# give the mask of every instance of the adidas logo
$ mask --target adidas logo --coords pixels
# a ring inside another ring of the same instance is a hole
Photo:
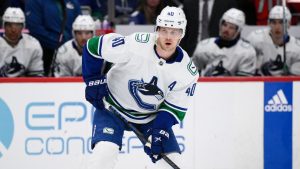
[[[266,112],[291,112],[292,110],[292,105],[288,104],[288,102],[284,93],[282,89],[279,89],[276,94],[270,99],[265,107],[264,107]]]

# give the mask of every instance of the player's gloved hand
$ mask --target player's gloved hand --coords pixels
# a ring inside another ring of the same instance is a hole
[[[145,153],[147,153],[151,159],[153,163],[161,159],[161,154],[164,153],[169,153],[165,151],[165,147],[169,146],[168,145],[168,141],[170,137],[170,132],[172,135],[172,126],[178,123],[174,116],[169,113],[170,112],[163,111],[159,111],[158,114],[153,122],[152,126],[153,127],[146,132],[148,133],[145,133],[145,137],[149,139],[148,140],[149,144],[146,144],[144,148]]]
[[[100,109],[104,109],[103,98],[104,97],[108,95],[107,86],[107,81],[106,76],[97,76],[99,77],[91,78],[91,79],[87,81],[87,85],[85,90],[85,94],[86,100],[90,102],[95,108]]]
[[[284,63],[283,63],[281,55],[277,55],[276,59],[268,62],[264,63],[261,68],[262,73],[266,76],[273,76],[284,75],[285,73],[284,67]]]
[[[168,129],[151,129],[147,131],[150,134],[148,138],[148,142],[152,145],[147,145],[144,147],[144,151],[149,155],[153,163],[161,159],[161,155],[164,151],[163,146],[164,148],[163,144],[169,139],[169,134]]]

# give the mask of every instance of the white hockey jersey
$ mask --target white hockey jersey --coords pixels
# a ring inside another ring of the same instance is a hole
[[[267,29],[262,29],[251,32],[246,39],[255,47],[257,55],[257,68],[260,69],[263,64],[267,62],[276,60],[277,57],[280,56],[282,61],[284,60],[283,57],[283,46],[276,46],[273,42],[270,33],[270,28],[265,28]],[[294,37],[293,36],[289,36],[289,40],[286,44],[286,64],[288,67],[290,73],[296,75],[300,75],[300,41]],[[273,75],[281,75],[279,74],[273,73]],[[282,72],[277,72],[280,73]]]
[[[236,44],[230,47],[224,47],[220,48],[216,43],[217,37],[206,39],[200,42],[199,42],[193,55],[192,59],[194,63],[201,72],[201,76],[237,76],[235,75],[244,76],[250,76],[254,75],[256,66],[256,62],[255,51],[253,47],[248,43],[240,39],[238,40]]]
[[[158,56],[155,49],[155,34],[149,33],[136,33],[125,37],[118,34],[113,33],[98,37],[94,37],[87,42],[88,50],[90,54],[97,58],[102,58],[115,64],[107,74],[107,80],[109,91],[109,97],[107,101],[120,111],[127,120],[136,123],[146,123],[154,119],[158,111],[166,111],[170,113],[179,121],[183,119],[195,90],[196,84],[198,77],[198,71],[185,51],[178,47],[176,48],[177,55],[174,60],[166,61]]]
[[[75,44],[74,39],[72,39],[63,44],[59,49],[57,54],[56,59],[55,71],[54,73],[55,77],[72,76],[81,76],[82,74],[82,55],[80,55],[76,48]]]
[[[7,77],[11,77],[34,76],[43,76],[43,62],[42,58],[43,52],[40,43],[33,37],[27,34],[22,34],[22,37],[17,45],[13,47],[9,45],[3,37],[4,36],[0,36],[0,76]]]

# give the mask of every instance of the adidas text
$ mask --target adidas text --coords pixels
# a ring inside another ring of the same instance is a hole
[[[275,104],[271,105],[266,105],[265,107],[265,111],[268,112],[290,112],[292,111],[292,107],[291,105],[283,104]]]

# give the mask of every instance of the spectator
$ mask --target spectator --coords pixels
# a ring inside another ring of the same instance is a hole
[[[55,75],[56,77],[67,76],[81,76],[82,74],[82,50],[88,39],[92,38],[95,33],[95,22],[94,22],[92,17],[88,15],[79,15],[75,20],[72,26],[73,30],[73,36],[74,38],[68,41],[59,48],[56,59],[56,64]]]
[[[163,5],[163,1],[161,0],[141,0],[141,2],[136,11],[131,14],[130,23],[131,24],[143,25],[150,24],[154,25],[156,22],[156,18],[160,13],[164,6]]]
[[[81,7],[88,7],[91,13],[89,13],[93,18],[103,20],[105,15],[107,14],[103,12],[105,11],[102,11],[104,7],[103,6],[104,3],[100,0],[78,0],[80,4]]]
[[[283,28],[283,6],[274,6],[271,10],[268,18],[269,28],[257,30],[249,34],[247,38],[250,42],[256,49],[258,63],[257,64],[258,75],[272,76],[289,75],[300,75],[300,41],[294,37],[290,35],[284,33]],[[288,8],[286,8],[286,17],[288,26],[290,26],[291,18],[291,14]],[[284,44],[285,46],[285,53],[284,50]]]
[[[140,0],[115,0],[115,5],[113,8],[115,9],[114,14],[115,12],[115,17],[116,17],[114,21],[115,24],[128,24],[129,22],[130,14],[134,12],[138,5]],[[107,18],[108,10],[108,1],[110,0],[103,0],[101,9],[102,13],[104,13],[106,17],[104,17],[104,19]]]
[[[77,0],[25,0],[26,18],[26,23],[31,35],[37,38],[40,42],[44,53],[43,57],[45,74],[48,75],[50,71],[52,63],[52,59],[55,51],[61,44],[72,38],[72,30],[71,26],[75,19],[80,13],[80,6]]]
[[[245,16],[243,12],[237,9],[233,8],[225,12],[222,17],[219,25],[220,29],[218,37],[211,38],[203,40],[198,44],[192,59],[196,66],[200,72],[201,76],[250,76],[254,75],[256,63],[255,50],[250,44],[244,41],[240,38],[240,34],[243,27],[245,23]]]
[[[186,35],[182,40],[180,44],[187,52],[191,57],[197,44],[201,39],[205,39],[205,37],[213,37],[218,36],[219,32],[219,27],[218,27],[220,19],[225,11],[233,7],[236,7],[237,5],[235,0],[183,0],[183,9],[186,15],[188,24],[187,25]],[[206,20],[205,25],[202,24],[204,20]],[[202,37],[204,31],[207,33]],[[206,19],[203,20],[203,16],[206,16]],[[205,6],[207,10],[203,10]],[[207,5],[204,5],[206,1]],[[206,29],[203,28],[206,27]]]
[[[22,31],[25,25],[25,17],[23,12],[20,8],[8,7],[4,13],[3,18],[4,34],[1,34],[0,39],[0,77],[10,77],[33,76],[43,76],[43,63],[42,58],[43,52],[40,43],[36,39],[31,36],[27,34],[23,34]]]

